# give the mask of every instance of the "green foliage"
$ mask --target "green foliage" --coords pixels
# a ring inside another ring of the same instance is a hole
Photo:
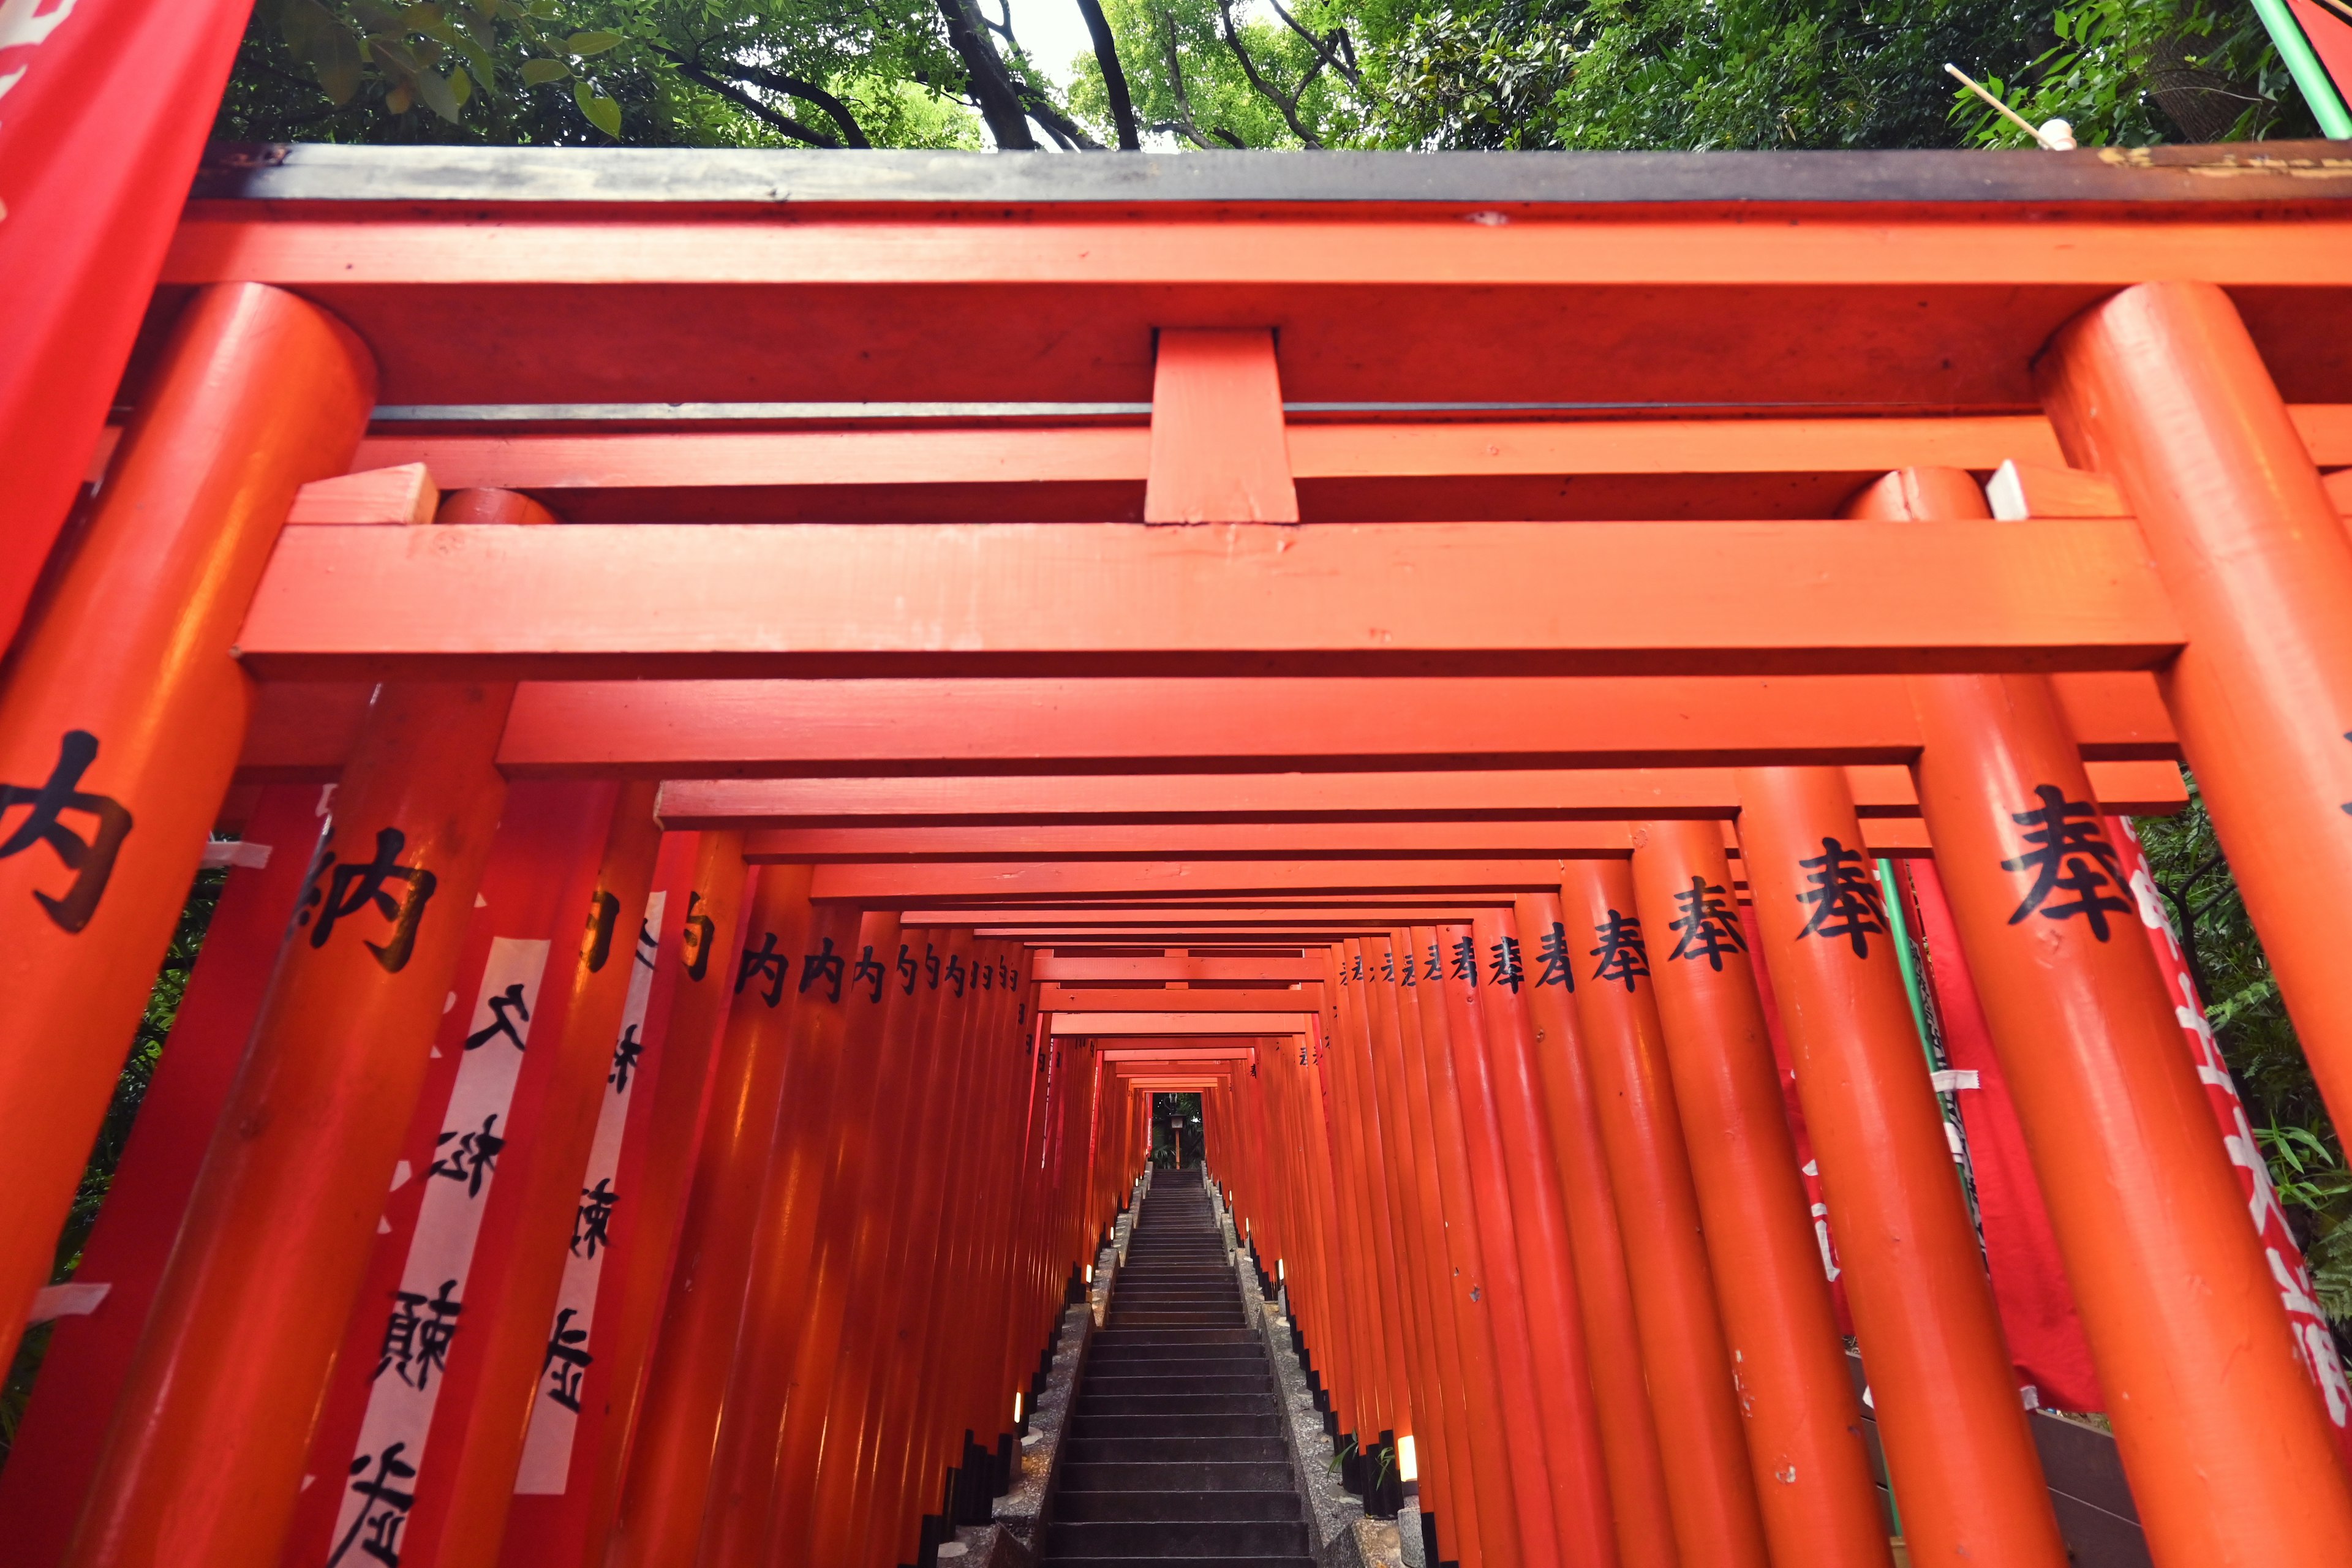
[[[131,1046],[129,1054],[78,1188],[55,1252],[51,1283],[63,1283],[72,1278],[121,1158],[134,1121],[156,1070],[226,879],[225,869],[199,872]],[[26,1331],[0,1393],[0,1465],[4,1465],[20,1426],[51,1331],[46,1323]]]
[[[263,0],[247,34],[216,132],[223,139],[569,145],[978,145],[974,120],[955,96],[964,74],[929,0],[798,0],[754,6],[744,0],[459,0],[445,5],[383,5],[373,0]]]
[[[2205,0],[2088,0],[2057,9],[2051,26],[2056,41],[2010,81],[1997,73],[1985,84],[2034,123],[2063,117],[2084,145],[2141,146],[2185,134],[2189,141],[2316,136],[2318,129],[2252,8]],[[1954,115],[1974,142],[1984,145],[2030,145],[2023,131],[1965,92],[1955,100]]]

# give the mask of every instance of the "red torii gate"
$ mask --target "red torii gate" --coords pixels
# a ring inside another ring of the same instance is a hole
[[[1414,1439],[1433,1514],[1465,1563],[1886,1562],[1735,903],[1734,850],[1789,1037],[1913,1553],[2054,1565],[2060,1551],[1866,862],[1931,851],[2019,1106],[2158,1561],[2267,1563],[2352,1540],[2334,1354],[2225,1153],[2140,917],[2105,812],[2177,805],[2176,756],[2195,765],[2325,1091],[2352,1095],[2352,996],[2335,963],[2331,899],[2352,872],[2352,549],[2322,466],[2352,462],[2344,223],[2319,153],[1093,162],[323,149],[226,154],[205,173],[164,268],[122,431],[0,686],[0,777],[20,818],[0,860],[2,1311],[24,1320],[129,1029],[215,822],[331,825],[314,866],[231,863],[288,938],[206,950],[242,1002],[172,1182],[124,1183],[152,1236],[111,1253],[152,1312],[53,1361],[112,1414],[35,1415],[0,1510],[49,1561],[243,1564],[369,1542],[415,1563],[897,1562],[983,1500],[1026,1357],[1140,1158],[1120,1082],[1202,1083],[1214,1164],[1260,1230],[1346,1429],[1370,1447]],[[656,1194],[601,1338],[567,1327],[604,1112],[655,1001],[611,955],[642,910],[667,1026],[654,1100],[612,1133]],[[1251,1074],[1128,1070],[1127,1030],[1258,1039]],[[594,1346],[612,1411],[548,1469],[545,1405]],[[583,901],[592,931],[569,984],[540,977]],[[518,1494],[564,1499],[560,1532],[517,1540]],[[977,1319],[952,1321],[914,1281],[978,1281]],[[409,1351],[441,1315],[443,1398]],[[409,1128],[429,1089],[475,1121]],[[1077,947],[1185,948],[1182,960],[1069,955]]]

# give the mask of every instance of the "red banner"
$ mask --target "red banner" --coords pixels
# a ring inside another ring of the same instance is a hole
[[[2352,1462],[2352,1396],[2332,1333],[2315,1297],[2305,1259],[2278,1200],[2235,1083],[2216,1042],[2179,941],[2154,881],[2151,866],[2127,818],[2110,816],[2105,820],[2109,835],[2121,855],[2125,878],[2134,892],[2142,923],[2167,985],[2168,994],[2230,1158],[2294,1337],[2297,1354],[2321,1393],[2341,1451]]]
[[[2077,1412],[2101,1410],[2104,1400],[2027,1147],[1934,863],[1917,858],[1904,861],[1916,896],[1927,972],[1951,1068],[1976,1076],[1973,1086],[1957,1092],[1978,1196],[1980,1227],[1998,1312],[2020,1380],[2032,1386],[2042,1405]]]
[[[250,9],[249,0],[0,0],[0,469],[9,479],[0,489],[0,646],[13,634],[45,560],[87,471],[207,135]]]

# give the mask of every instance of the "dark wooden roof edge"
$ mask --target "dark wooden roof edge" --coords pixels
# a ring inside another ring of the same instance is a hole
[[[1182,154],[390,147],[303,143],[214,144],[192,191],[194,198],[293,202],[485,203],[984,207],[1173,204],[1252,207],[1294,204],[1426,204],[1455,207],[1604,205],[2096,204],[2311,204],[2352,198],[2352,142],[2302,142],[2185,145],[2139,149],[1830,152],[1359,153],[1190,152]]]

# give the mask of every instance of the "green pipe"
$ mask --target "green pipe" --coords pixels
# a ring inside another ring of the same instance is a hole
[[[1918,975],[1899,888],[1894,877],[1891,860],[1881,858],[1874,863],[1892,937],[1914,1018],[1916,1034],[1932,1071],[1943,1066],[1935,1059]]]
[[[2352,115],[2285,0],[2253,0],[2254,6],[2270,37],[2325,134],[2332,140],[2352,140]]]

